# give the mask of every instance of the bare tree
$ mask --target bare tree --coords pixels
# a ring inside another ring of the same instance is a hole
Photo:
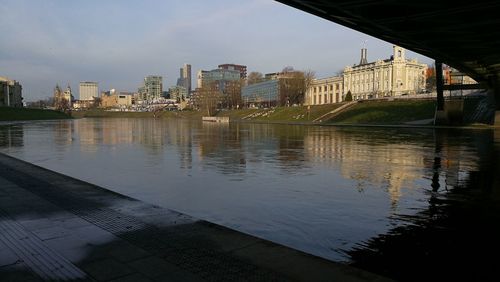
[[[261,82],[264,80],[263,75],[262,73],[258,72],[250,72],[247,78],[247,84],[249,85]]]
[[[54,100],[51,96],[50,98],[41,99],[33,102],[28,102],[27,105],[30,108],[36,108],[45,109],[54,105]]]
[[[94,99],[92,103],[91,104],[90,108],[97,108],[101,106],[102,99],[99,97],[95,97],[92,99]]]
[[[232,109],[236,108],[240,105],[242,100],[241,95],[241,90],[244,84],[244,80],[240,78],[240,80],[228,82],[225,87],[224,91],[225,105],[228,108],[232,108]]]
[[[316,75],[314,71],[309,69],[309,70],[304,71],[304,85],[303,92],[305,96],[305,94],[312,84],[314,80]],[[302,97],[302,99],[301,103],[305,102],[304,101],[304,97]]]
[[[280,100],[280,104],[282,105],[303,104],[306,91],[310,86],[315,76],[314,72],[310,70],[304,71],[296,71],[291,67],[284,68],[280,78],[281,95]]]
[[[196,98],[196,102],[200,110],[204,112],[209,116],[215,115],[217,109],[217,105],[221,102],[222,94],[218,89],[216,83],[212,83],[205,85],[199,89]]]
[[[70,103],[66,98],[62,97],[58,97],[57,99],[54,99],[54,103],[53,104],[55,109],[59,111],[61,111],[67,113],[71,111],[71,108]]]

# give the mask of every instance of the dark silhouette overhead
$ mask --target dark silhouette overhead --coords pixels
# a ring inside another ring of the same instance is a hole
[[[459,1],[443,0],[439,1],[421,0],[382,0],[277,0],[277,1],[364,33],[406,48],[447,64],[466,73],[479,82],[496,82],[500,76],[500,1]]]

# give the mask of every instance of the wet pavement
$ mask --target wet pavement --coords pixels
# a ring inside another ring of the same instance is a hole
[[[339,281],[386,281],[387,279],[358,269],[323,259],[173,211],[136,200],[79,180],[47,170],[0,153],[0,281],[84,280],[95,281]]]

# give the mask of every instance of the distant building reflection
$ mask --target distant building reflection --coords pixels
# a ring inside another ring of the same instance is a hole
[[[500,130],[478,130],[474,133],[457,130],[435,130],[434,134],[435,148],[428,148],[430,153],[426,157],[426,173],[432,177],[432,191],[429,195],[428,206],[414,214],[395,214],[394,219],[409,223],[404,225],[399,225],[360,243],[355,248],[345,251],[350,257],[352,265],[370,271],[398,280],[419,281],[429,280],[444,281],[495,281],[497,274],[496,261],[489,259],[500,251],[500,245],[498,241],[500,230],[494,227],[498,219],[500,192]]]
[[[466,178],[469,171],[477,170],[476,151],[465,147],[464,142],[454,144],[452,135],[447,132],[424,129],[420,130],[388,129],[349,129],[343,128],[234,123],[224,124],[182,120],[115,118],[117,119],[89,119],[55,122],[54,127],[54,144],[62,151],[67,149],[69,145],[77,146],[81,152],[95,154],[105,146],[112,150],[121,146],[118,150],[137,150],[130,144],[139,144],[156,164],[174,152],[179,159],[178,165],[182,169],[192,169],[194,157],[202,167],[213,169],[222,174],[248,174],[249,164],[267,164],[279,169],[279,173],[290,175],[306,173],[314,167],[322,166],[339,172],[344,178],[354,180],[357,189],[362,191],[370,187],[378,187],[386,190],[393,205],[397,205],[405,190],[415,187],[415,182],[429,180],[429,190],[437,192],[450,186],[455,186]],[[23,131],[22,126],[1,126],[0,134],[2,147],[11,146],[23,146]]]
[[[17,125],[0,125],[0,147],[4,148],[15,147],[22,147],[24,144],[24,135],[23,124],[19,124]]]
[[[329,129],[309,128],[304,137],[304,146],[308,161],[339,167],[341,173],[344,178],[356,180],[358,184],[358,189],[363,190],[365,186],[386,188],[392,204],[397,204],[405,189],[415,187],[414,182],[421,180],[424,175],[431,175],[430,179],[433,179],[433,186],[439,186],[439,175],[443,172],[446,185],[455,185],[459,180],[460,171],[467,171],[478,166],[474,161],[475,152],[462,148],[457,148],[450,144],[441,142],[438,134],[435,141],[433,131],[429,130],[420,131],[421,139],[415,139],[415,129],[409,135],[400,130],[370,130],[368,134],[359,129],[350,130],[340,129]],[[436,143],[437,151],[439,164],[435,163],[432,149]]]
[[[198,157],[204,166],[211,167],[224,174],[242,174],[246,172],[246,156],[245,149],[242,145],[242,139],[245,138],[241,134],[240,124],[223,124],[219,123],[203,122],[199,132],[196,135],[196,141],[198,145]]]

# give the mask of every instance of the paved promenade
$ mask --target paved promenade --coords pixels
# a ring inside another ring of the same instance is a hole
[[[85,182],[44,169],[0,153],[0,281],[64,281],[68,280],[95,281],[387,281],[387,279],[356,269],[329,261],[223,227],[163,208],[138,201]]]

